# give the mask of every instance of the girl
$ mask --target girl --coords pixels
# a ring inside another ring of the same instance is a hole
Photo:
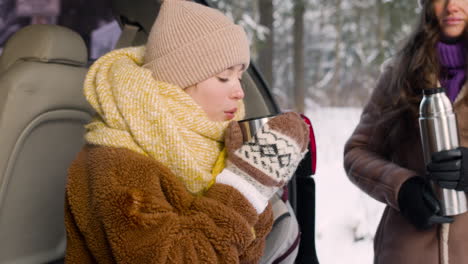
[[[243,29],[216,10],[188,1],[168,0],[163,2],[157,19],[150,33],[146,47],[134,47],[113,51],[99,59],[90,69],[86,78],[84,90],[87,99],[96,111],[96,116],[87,127],[85,138],[87,143],[70,168],[66,193],[67,263],[256,263],[262,255],[266,237],[272,225],[272,213],[268,201],[278,188],[286,184],[305,152],[308,141],[308,128],[299,116],[291,113],[278,116],[266,124],[254,139],[244,144],[237,121],[244,116],[243,93],[240,80],[250,61],[247,37]]]
[[[423,90],[437,87],[439,83],[446,88],[446,93],[453,103],[457,115],[461,146],[468,147],[468,89],[466,83],[468,0],[423,0],[419,24],[412,35],[394,60],[386,67],[369,101],[363,111],[360,122],[344,148],[344,165],[350,180],[372,197],[387,204],[374,241],[375,263],[422,263],[426,264],[447,263],[448,258],[451,264],[468,263],[468,213],[451,218],[440,215],[440,205],[432,191],[427,178],[424,163],[418,124],[418,112]],[[465,147],[459,149],[436,153],[428,167],[428,177],[442,187],[467,191],[468,171],[465,171],[468,154]],[[439,245],[447,245],[447,240],[440,241],[438,230],[441,223],[452,222],[448,242],[449,251],[444,253]]]

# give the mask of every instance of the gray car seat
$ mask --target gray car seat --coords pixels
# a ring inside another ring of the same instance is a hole
[[[54,25],[31,25],[20,30],[9,39],[0,58],[0,249],[0,264],[45,263],[63,256],[66,242],[63,216],[64,212],[64,193],[68,167],[83,144],[83,125],[90,120],[91,110],[81,92],[86,71],[87,57],[86,45],[78,34],[66,28]]]

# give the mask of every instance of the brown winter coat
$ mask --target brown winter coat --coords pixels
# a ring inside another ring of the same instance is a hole
[[[126,149],[97,146],[85,146],[70,168],[66,193],[66,211],[65,220],[67,232],[67,240],[66,263],[220,263],[256,263],[262,255],[266,237],[272,226],[271,205],[260,215],[256,214],[255,210],[245,198],[235,189],[221,184],[215,184],[202,196],[195,196],[188,192],[180,181],[164,166],[153,159]]]
[[[374,92],[364,109],[359,123],[345,147],[344,154],[344,165],[347,173],[352,182],[369,195],[377,200],[387,204],[377,231],[374,242],[375,264],[435,264],[439,262],[438,226],[426,231],[420,231],[415,228],[400,214],[397,199],[400,187],[404,181],[411,177],[424,174],[424,167],[423,154],[419,135],[418,120],[414,120],[417,128],[413,131],[406,131],[399,145],[384,153],[378,153],[374,144],[382,144],[386,136],[385,130],[377,129],[377,122],[381,117],[382,106],[377,104],[385,96],[384,91],[389,82],[391,68],[388,68],[380,79]],[[468,264],[468,213],[455,217],[454,223],[450,225],[449,242],[449,254],[450,264]],[[458,118],[460,144],[468,148],[468,88],[465,84],[453,105]]]

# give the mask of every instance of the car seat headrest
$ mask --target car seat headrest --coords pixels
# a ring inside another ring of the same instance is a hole
[[[127,27],[131,27],[130,31],[136,30],[135,32],[131,32],[132,38],[128,37],[122,41],[119,41],[118,47],[134,46],[143,45],[146,43],[149,33],[159,12],[160,6],[162,1],[154,0],[135,0],[131,1],[125,0],[111,0],[111,4],[114,16],[123,30],[123,35],[126,35]]]
[[[81,66],[86,65],[88,56],[86,46],[83,40],[79,34],[71,30],[61,26],[53,25],[47,25],[35,24],[23,28],[14,34],[7,42],[0,58],[0,72],[6,70],[18,60],[28,60],[44,62],[53,62]]]

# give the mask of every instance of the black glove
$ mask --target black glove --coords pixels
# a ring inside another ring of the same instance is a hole
[[[453,222],[453,218],[439,215],[441,211],[441,207],[428,182],[421,177],[412,177],[402,184],[398,196],[398,201],[401,213],[405,217],[417,228],[423,230],[432,227],[434,224],[449,223]]]
[[[459,148],[445,151],[436,152],[432,154],[431,161],[427,166],[428,177],[439,185],[440,187],[448,189],[455,189],[459,191],[468,191],[468,148],[460,147]]]

